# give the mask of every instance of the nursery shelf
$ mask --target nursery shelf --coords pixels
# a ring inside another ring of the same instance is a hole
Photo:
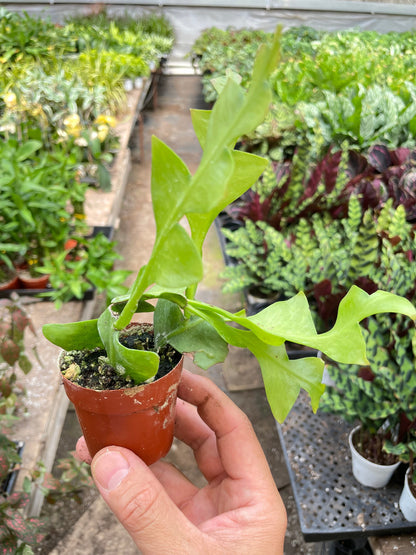
[[[135,126],[138,122],[140,152],[143,152],[143,136],[142,113],[150,94],[153,100],[153,106],[156,106],[156,93],[159,71],[153,73],[150,79],[145,79],[141,89],[135,89],[128,93],[126,110],[119,120],[114,132],[120,137],[120,147],[110,172],[111,180],[111,191],[106,192],[98,189],[91,188],[87,190],[85,202],[85,210],[88,223],[95,226],[103,226],[108,225],[117,229],[120,210],[131,166],[131,153],[129,147],[129,142]]]
[[[306,394],[302,394],[291,411],[285,422],[277,427],[288,469],[296,503],[302,532],[305,540],[312,542],[338,540],[352,538],[410,533],[416,530],[416,523],[407,522],[402,515],[398,503],[404,480],[404,468],[399,467],[388,486],[380,489],[374,489],[362,486],[353,478],[348,442],[348,433],[352,427],[335,416],[319,413],[313,414]]]
[[[31,297],[36,297],[40,294],[45,292],[52,291],[51,287],[40,289],[20,288],[8,289],[0,290],[0,298],[9,298],[13,292],[20,296]],[[90,236],[94,237],[98,234],[101,233],[111,241],[113,237],[114,229],[110,226],[93,226]],[[82,299],[78,299],[84,301],[93,299],[95,290],[92,286],[91,288],[86,291]],[[49,301],[50,299],[46,297],[37,297],[41,300],[45,301]],[[75,298],[72,300],[76,300]]]
[[[28,392],[26,401],[28,416],[17,423],[15,430],[16,436],[24,441],[25,447],[22,457],[22,469],[16,478],[16,489],[22,489],[24,478],[37,466],[37,461],[41,460],[48,472],[52,468],[66,413],[69,402],[62,387],[56,361],[60,350],[45,339],[41,332],[42,325],[51,321],[62,323],[90,319],[97,316],[97,302],[94,291],[80,302],[67,302],[58,311],[52,302],[43,302],[27,290],[22,293],[22,297],[37,333],[35,337],[28,333],[25,341],[33,366],[31,372],[22,378],[22,386]],[[110,192],[88,189],[85,207],[88,225],[95,231],[102,230],[111,240],[113,232],[117,227],[120,209],[131,168],[129,142],[137,121],[141,122],[141,114],[150,91],[153,91],[153,104],[156,92],[152,88],[154,85],[153,78],[144,83],[143,88],[132,91],[128,96],[128,105],[115,130],[120,137],[120,147],[111,171],[112,188]],[[43,495],[40,489],[35,489],[28,510],[29,516],[39,516],[43,501]],[[142,133],[142,125],[139,129],[140,137]],[[31,350],[36,349],[37,357]]]

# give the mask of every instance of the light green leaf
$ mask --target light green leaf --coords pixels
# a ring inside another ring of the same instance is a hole
[[[68,351],[73,350],[92,349],[98,346],[104,347],[97,329],[97,319],[79,322],[58,324],[46,324],[42,327],[42,331],[45,337],[52,343]]]
[[[358,322],[372,315],[387,312],[391,312],[405,315],[414,320],[416,319],[416,310],[412,303],[404,298],[385,291],[377,291],[371,295],[353,285],[339,305],[337,320],[333,328],[319,337],[317,348],[333,359],[339,362],[350,364],[366,364],[365,345]]]
[[[325,389],[321,382],[324,364],[321,359],[313,357],[291,361],[288,357],[284,345],[271,345],[264,342],[251,331],[233,327],[227,324],[219,314],[215,313],[215,307],[208,307],[204,310],[198,305],[197,313],[212,325],[227,343],[243,348],[249,349],[257,359],[260,365],[266,389],[266,393],[274,416],[280,422],[284,420],[296,399],[302,387],[310,394],[313,409],[317,410],[320,397]]]
[[[193,238],[198,244],[202,244],[209,229],[218,214],[227,206],[238,198],[254,184],[268,165],[268,161],[264,158],[240,151],[235,150],[231,152],[234,162],[234,170],[227,182],[222,197],[218,198],[216,205],[210,210],[202,214],[189,214],[188,219],[191,229]]]
[[[20,145],[16,152],[16,162],[22,162],[28,158],[38,150],[42,147],[42,142],[34,140],[29,140]]]
[[[158,250],[158,257],[154,260],[152,276],[154,282],[161,286],[172,288],[186,287],[201,280],[203,275],[203,269],[201,257],[193,242],[186,231],[179,224],[175,224],[170,230],[163,243]]]
[[[110,305],[99,317],[97,327],[108,357],[115,369],[121,374],[126,373],[138,384],[143,382],[154,376],[157,372],[159,364],[159,357],[155,352],[135,349],[131,349],[121,344],[119,340],[120,331],[115,329],[114,325],[118,317],[118,310],[114,305]]]
[[[312,408],[315,412],[318,408],[320,398],[326,388],[322,383],[324,364],[322,360],[316,357],[307,357],[293,360],[289,360],[284,346],[276,347],[268,345],[261,345],[256,343],[247,345],[259,362],[265,387],[267,398],[274,416],[278,422],[283,422],[298,397],[301,387],[310,394]]]
[[[204,158],[200,167],[203,168],[202,163],[206,165],[203,171],[197,171],[192,181],[193,194],[184,205],[185,213],[205,213],[211,210],[215,209],[218,199],[224,197],[226,186],[234,171],[234,159],[230,150],[225,147],[221,148],[218,147],[215,156],[212,160],[208,157]]]
[[[179,210],[189,193],[189,189],[191,185],[191,174],[186,166],[176,153],[158,138],[153,136],[152,139],[152,158],[159,162],[152,165],[151,188],[153,209],[158,233],[167,227],[178,222],[183,213]]]
[[[203,369],[207,369],[214,364],[224,361],[228,353],[228,345],[218,334],[212,326],[207,322],[196,317],[185,319],[182,312],[176,304],[170,300],[164,298],[160,298],[157,304],[154,320],[155,338],[157,344],[161,344],[168,343],[182,353],[186,352],[194,355],[194,362]],[[177,294],[176,296],[171,298],[179,299]]]
[[[211,114],[211,110],[204,110],[190,109],[191,115],[192,123],[195,133],[200,144],[203,149],[205,148],[205,142],[209,121]]]

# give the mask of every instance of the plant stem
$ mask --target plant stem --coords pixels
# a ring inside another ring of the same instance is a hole
[[[120,330],[125,328],[130,323],[132,318],[136,311],[139,302],[145,290],[150,284],[151,265],[152,257],[151,257],[148,264],[141,267],[132,288],[127,302],[114,325],[115,329]]]

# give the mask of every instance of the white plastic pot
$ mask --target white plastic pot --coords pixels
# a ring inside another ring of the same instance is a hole
[[[134,86],[133,80],[131,79],[125,79],[124,82],[124,90],[127,92],[129,92],[133,90]]]
[[[141,89],[143,86],[143,78],[141,77],[136,77],[134,81],[134,88],[137,89]]]
[[[408,481],[409,469],[408,469],[405,476],[404,485],[399,502],[399,505],[403,515],[407,521],[416,522],[416,499],[410,490]]]
[[[381,488],[387,485],[393,474],[400,464],[400,461],[392,465],[382,465],[374,463],[364,458],[354,447],[352,440],[354,433],[360,429],[360,426],[356,426],[349,434],[349,443],[352,460],[352,469],[354,477],[364,486],[375,488]]]

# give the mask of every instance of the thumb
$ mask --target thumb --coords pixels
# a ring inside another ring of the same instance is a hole
[[[175,554],[192,553],[192,549],[200,543],[199,532],[175,505],[147,465],[131,451],[118,447],[111,447],[101,450],[94,458],[91,465],[93,478],[102,496],[110,508],[129,533],[143,554],[157,555],[166,552],[166,546],[169,546],[169,553]]]

